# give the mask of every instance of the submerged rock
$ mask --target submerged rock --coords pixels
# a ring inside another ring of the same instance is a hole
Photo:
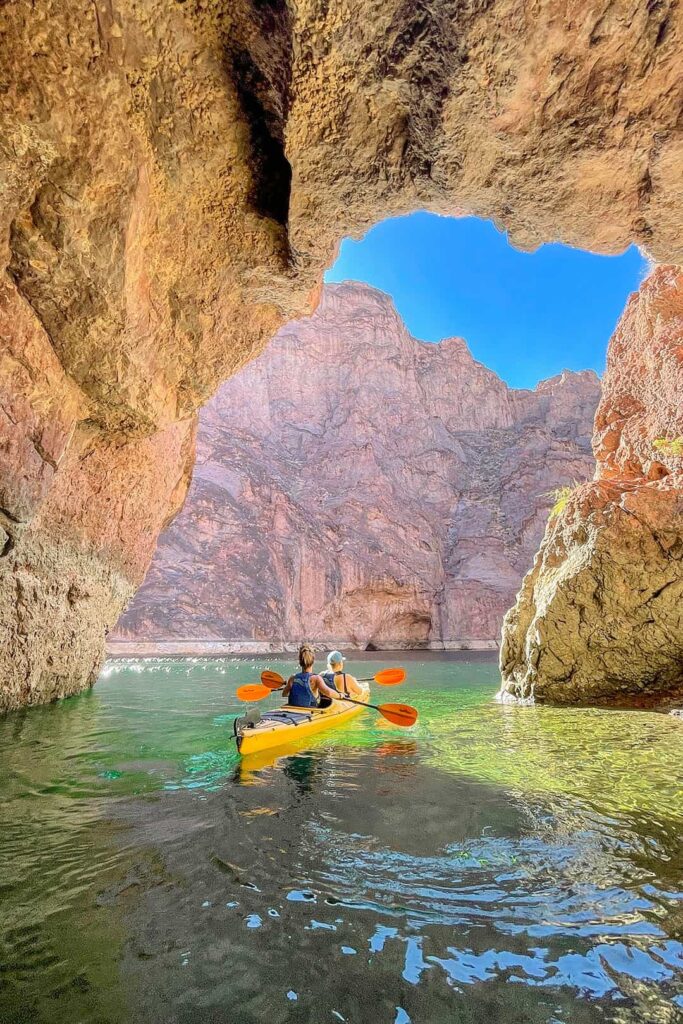
[[[552,499],[547,493],[568,480],[589,478],[595,469],[589,441],[600,385],[594,372],[564,373],[529,390],[513,390],[473,358],[462,338],[426,344],[410,337],[388,296],[363,284],[326,285],[317,314],[283,329],[260,358],[225,385],[201,413],[196,474],[185,508],[162,538],[145,583],[121,621],[115,637],[144,640],[265,638],[280,643],[302,635],[359,646],[432,646],[497,640],[502,618],[539,543]]]
[[[683,690],[683,455],[676,440],[683,437],[683,276],[677,268],[661,267],[653,271],[629,302],[611,342],[593,439],[597,462],[596,479],[573,493],[562,513],[549,522],[541,549],[504,624],[501,654],[504,691],[517,696],[564,703],[589,702],[656,704]]]

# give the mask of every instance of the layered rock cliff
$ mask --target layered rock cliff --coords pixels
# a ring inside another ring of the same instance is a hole
[[[361,646],[406,646],[498,638],[503,613],[510,605],[541,538],[551,500],[547,492],[569,480],[591,478],[594,467],[589,441],[600,385],[594,373],[563,374],[529,391],[510,390],[495,374],[474,361],[464,341],[454,337],[436,345],[417,341],[408,334],[389,297],[363,284],[326,285],[317,314],[281,330],[263,355],[233,378],[201,412],[194,480],[184,509],[162,538],[147,578],[121,623],[116,636],[144,640],[212,639],[290,641],[300,636]]]
[[[593,444],[597,462],[596,480],[577,489],[562,514],[549,523],[539,554],[504,625],[501,658],[504,693],[517,697],[573,703],[619,702],[652,705],[683,692],[683,274],[673,267],[659,267],[630,300],[610,344],[602,397],[596,416]]]
[[[75,692],[91,682],[103,653],[103,636],[142,577],[160,528],[181,502],[191,460],[192,416],[221,382],[255,354],[282,323],[309,310],[323,269],[340,239],[387,215],[425,207],[445,214],[459,209],[494,218],[521,247],[556,239],[610,253],[636,239],[659,260],[681,260],[681,10],[674,0],[643,4],[599,0],[589,5],[515,0],[330,3],[303,0],[15,0],[0,5],[0,208],[2,333],[0,337],[0,482],[3,540],[0,550],[0,709]],[[69,595],[80,593],[77,613]]]

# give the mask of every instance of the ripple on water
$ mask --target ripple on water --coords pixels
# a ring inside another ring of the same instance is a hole
[[[334,833],[318,825],[311,825],[310,845],[325,851],[325,860],[336,864],[333,870],[322,868],[312,876],[321,890],[333,889],[345,907],[400,922],[399,927],[379,923],[367,942],[370,953],[381,954],[390,940],[405,944],[404,980],[417,985],[425,971],[438,966],[453,985],[466,985],[509,974],[518,981],[537,986],[567,986],[582,996],[599,997],[619,992],[619,975],[640,982],[661,983],[678,979],[683,965],[683,944],[669,939],[658,921],[658,904],[641,890],[617,886],[606,887],[593,877],[595,858],[590,856],[590,846],[597,837],[575,834],[573,844],[562,842],[554,845],[527,837],[514,842],[493,837],[463,846],[447,846],[440,856],[417,858],[385,849],[369,850],[363,838]],[[483,938],[486,948],[447,945],[444,955],[423,955],[425,938],[433,950],[435,937],[450,933]],[[577,949],[557,957],[552,952],[570,941]],[[511,939],[526,952],[512,951],[508,946]],[[488,947],[496,935],[501,948]]]
[[[346,730],[312,742],[310,749],[249,773],[239,765],[230,740],[236,686],[253,681],[265,664],[251,659],[134,661],[109,667],[95,692],[52,708],[0,719],[0,898],[1,1019],[13,1020],[27,1005],[36,1021],[108,1020],[109,1024],[191,1018],[201,1006],[210,1019],[220,1019],[221,1007],[239,1005],[243,1021],[334,1020],[450,1024],[461,1010],[476,1019],[523,1020],[532,1024],[589,1024],[604,1020],[673,1022],[683,1003],[681,810],[683,728],[647,714],[505,708],[489,702],[497,682],[494,666],[433,658],[409,663],[412,702],[421,710],[419,726],[405,734],[367,713]]]

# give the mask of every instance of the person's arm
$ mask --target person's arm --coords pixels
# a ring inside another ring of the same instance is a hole
[[[346,676],[346,681],[349,691],[352,696],[361,696],[365,695],[366,691],[361,685],[355,677],[347,673]]]
[[[290,693],[294,677],[295,676],[290,676],[285,685],[282,692],[283,697],[287,697]]]
[[[334,699],[340,699],[342,695],[337,692],[337,690],[327,685],[320,675],[317,675],[312,678],[315,682],[316,690],[318,694]]]

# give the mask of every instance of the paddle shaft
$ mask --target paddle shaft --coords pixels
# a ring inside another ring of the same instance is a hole
[[[382,710],[379,706],[362,701],[356,700],[350,697],[343,695],[339,696],[341,697],[333,699],[339,699],[350,702],[350,703],[370,708],[380,711]]]
[[[384,710],[383,707],[368,703],[364,701],[359,701],[344,695],[340,695],[336,700],[340,700],[347,702],[366,708],[377,710],[380,714],[384,714]],[[305,713],[323,712],[325,709],[320,708],[302,708],[298,709],[293,706],[287,706],[287,710],[298,710]]]
[[[405,670],[401,669],[388,669],[380,671],[371,677],[361,677],[358,682],[366,683],[375,682],[381,685],[394,685],[403,682],[405,678]],[[270,681],[265,685],[268,685],[273,689],[280,688],[271,684],[277,683],[281,686],[285,681],[281,675],[271,670],[266,670],[260,674],[263,683],[264,677]],[[341,671],[335,671],[335,675],[344,673]]]

